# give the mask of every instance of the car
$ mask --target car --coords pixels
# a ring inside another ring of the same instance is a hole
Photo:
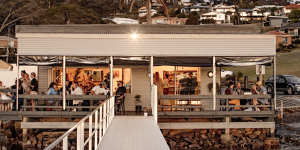
[[[284,92],[286,94],[291,95],[295,94],[300,93],[300,78],[297,77],[292,75],[277,75],[276,78],[276,90],[279,92]],[[273,77],[270,77],[265,83],[267,90],[269,94],[273,94],[274,90],[273,89],[274,81]]]

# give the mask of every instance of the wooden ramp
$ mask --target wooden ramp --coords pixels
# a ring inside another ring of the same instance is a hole
[[[158,126],[154,121],[153,117],[135,116],[115,116],[114,120],[106,132],[99,146],[99,150],[170,150]]]

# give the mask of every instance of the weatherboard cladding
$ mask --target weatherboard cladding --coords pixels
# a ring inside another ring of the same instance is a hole
[[[87,26],[86,30],[76,33],[70,33],[69,28],[81,28],[78,26],[57,26],[46,29],[42,26],[38,26],[36,29],[32,26],[26,27],[19,26],[17,35],[19,43],[18,55],[39,55],[60,56],[64,55],[69,56],[272,56],[276,54],[276,46],[275,36],[270,35],[248,34],[191,34],[191,30],[198,29],[193,26],[190,29],[185,26],[181,27],[173,27],[181,30],[174,30],[177,34],[166,34],[169,32],[156,28],[159,26],[153,26],[153,33],[160,31],[163,33],[161,34],[147,34],[145,31],[150,31],[150,27],[146,26],[145,30],[137,32],[139,37],[136,39],[131,38],[131,34],[122,33],[106,34],[100,34],[97,32],[93,34],[89,30],[89,33],[86,33],[87,29],[95,28],[95,31],[99,31],[99,26]],[[110,29],[109,32],[115,31],[106,26],[105,29]],[[119,32],[122,26],[117,26]],[[145,27],[136,26],[140,29]],[[123,26],[128,28],[128,31],[130,26]],[[53,33],[48,32],[53,30]]]

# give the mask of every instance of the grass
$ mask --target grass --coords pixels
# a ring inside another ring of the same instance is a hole
[[[285,74],[294,75],[300,77],[300,48],[297,48],[293,49],[289,52],[278,52],[277,55],[277,74]],[[227,67],[223,69],[232,71],[236,74],[239,72],[243,73],[243,75],[247,75],[248,76],[250,81],[256,81],[256,68],[255,66],[252,66],[248,67]],[[267,67],[266,68],[266,73],[264,76],[264,80],[267,80],[273,73],[273,67],[269,66]]]

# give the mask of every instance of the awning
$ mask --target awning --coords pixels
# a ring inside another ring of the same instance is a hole
[[[0,61],[0,71],[12,71],[13,70],[13,66],[1,60]]]
[[[220,66],[247,66],[264,65],[270,65],[273,61],[273,57],[217,57],[217,65]]]

